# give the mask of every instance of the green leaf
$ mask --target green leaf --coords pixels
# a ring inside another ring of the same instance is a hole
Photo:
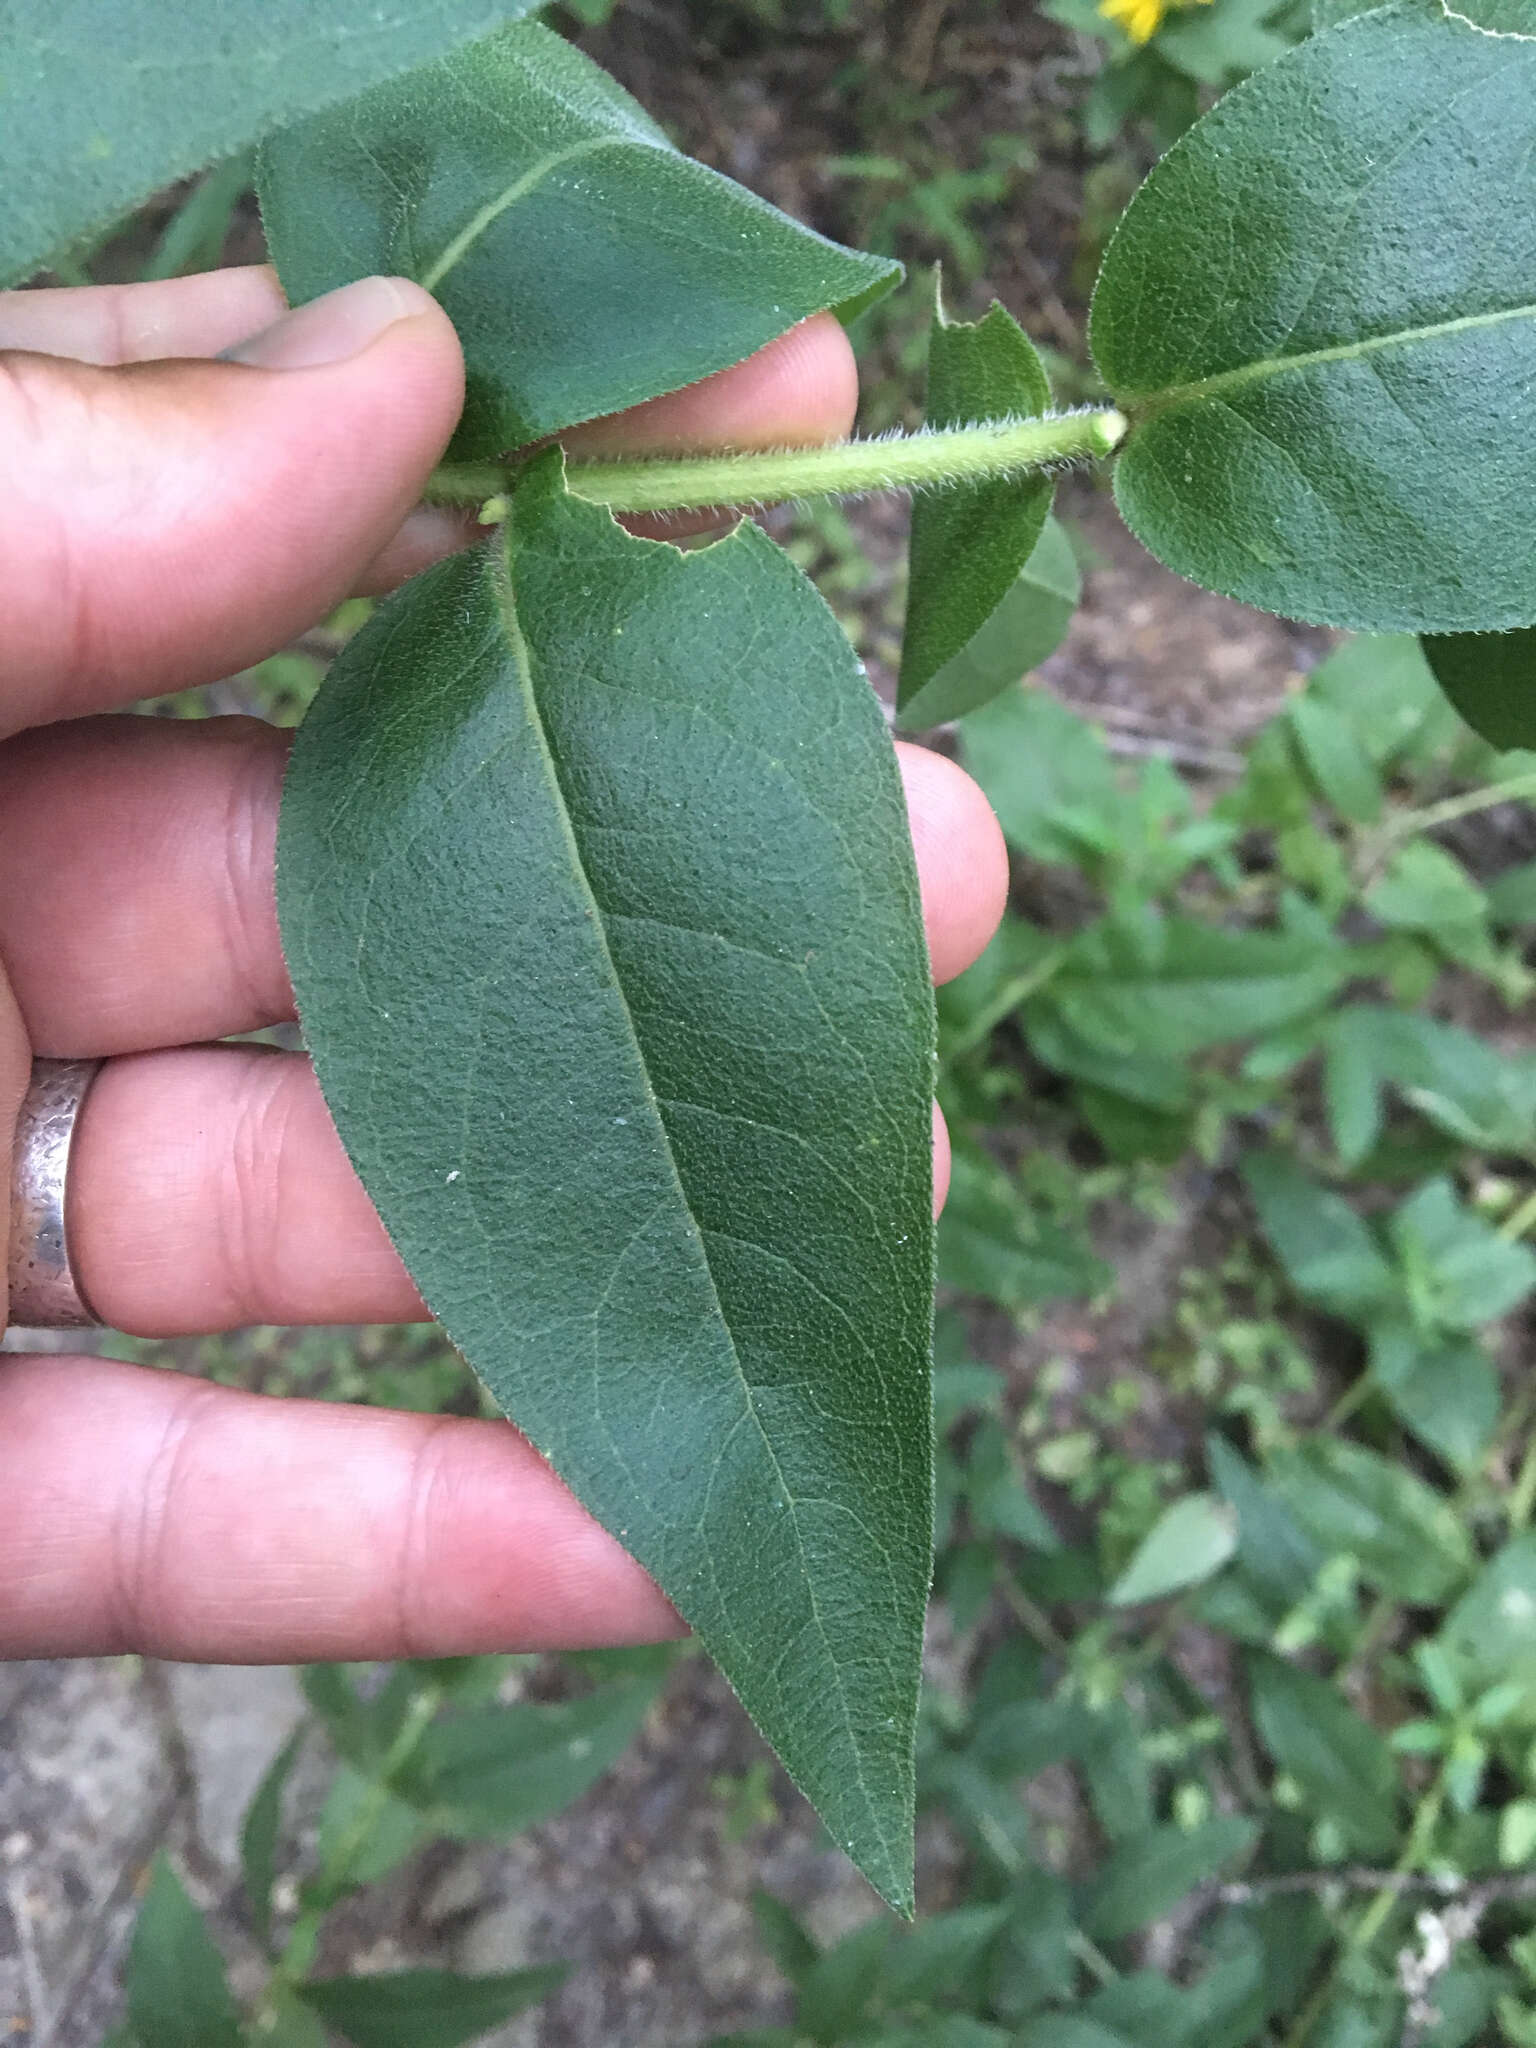
[[[1455,741],[1460,725],[1435,682],[1418,638],[1412,634],[1356,635],[1332,651],[1307,677],[1306,696],[1347,718],[1355,737],[1372,763],[1380,770],[1403,760],[1421,760]]]
[[[527,22],[273,138],[261,150],[257,175],[268,239],[286,291],[296,304],[370,272],[410,275],[434,292],[454,322],[466,352],[467,404],[451,450],[459,456],[486,456],[691,382],[743,358],[806,316],[831,306],[848,313],[888,288],[899,271],[889,260],[850,253],[805,229],[729,180],[680,154],[628,94],[579,51],[537,23]]]
[[[1442,633],[1526,626],[1536,615],[1536,529],[1520,514],[1536,464],[1536,416],[1513,400],[1536,371],[1536,42],[1491,37],[1430,7],[1382,7],[1313,38],[1230,91],[1163,159],[1131,204],[1107,252],[1093,303],[1092,347],[1103,378],[1135,424],[1116,469],[1116,497],[1131,528],[1170,567],[1212,588],[1282,614],[1335,625]]]
[[[910,1902],[913,1731],[930,1545],[931,1111],[932,1003],[905,803],[884,720],[838,625],[783,554],[752,524],[700,552],[632,539],[601,508],[564,497],[552,454],[517,489],[504,549],[459,558],[421,576],[347,646],[301,731],[284,796],[278,888],[286,952],[325,1098],[362,1179],[431,1308],[510,1416],[678,1605],[841,1844],[894,1903]]]
[[[1371,1331],[1370,1375],[1401,1422],[1457,1471],[1470,1472],[1479,1464],[1497,1425],[1501,1400],[1500,1376],[1486,1352],[1472,1339],[1429,1338],[1405,1325],[1388,1324]]]
[[[1489,911],[1495,922],[1508,926],[1522,926],[1536,922],[1536,859],[1505,870],[1487,886]]]
[[[1494,746],[1504,749],[1536,746],[1536,627],[1495,634],[1477,633],[1425,636],[1424,654],[1447,698],[1467,725]]]
[[[752,1895],[752,1910],[760,1942],[786,1977],[795,1985],[815,1961],[820,1951],[797,1917],[785,1903],[761,1887],[756,1887]]]
[[[1158,1826],[1128,1840],[1115,1851],[1092,1886],[1082,1919],[1085,1930],[1099,1940],[1119,1940],[1166,1913],[1193,1889],[1251,1848],[1259,1832],[1255,1823],[1241,1816],[1225,1815],[1210,1819],[1187,1831],[1171,1824]]]
[[[20,281],[60,252],[109,224],[155,190],[247,147],[271,127],[338,102],[381,80],[422,64],[528,10],[532,0],[399,0],[385,11],[373,0],[219,0],[218,6],[165,6],[161,0],[126,0],[65,11],[45,0],[10,0],[0,25],[0,286]]]
[[[1306,1439],[1296,1450],[1272,1452],[1266,1471],[1271,1487],[1326,1556],[1344,1552],[1357,1558],[1363,1574],[1383,1591],[1406,1604],[1435,1604],[1448,1598],[1465,1580],[1475,1562],[1470,1536],[1452,1504],[1399,1463],[1349,1441],[1318,1436]]]
[[[1080,855],[1080,842],[1069,827],[1076,818],[1111,818],[1122,802],[1113,763],[1100,732],[1042,689],[1009,690],[965,719],[960,734],[961,761],[985,792],[1011,845],[1044,861],[1074,863]]]
[[[1132,2048],[1132,2043],[1123,2035],[1093,2021],[1068,2012],[1054,2012],[1040,2015],[1029,2021],[1015,2038],[1015,2048]]]
[[[461,2048],[552,1993],[568,1974],[564,1964],[474,1977],[427,1969],[309,1981],[298,1987],[298,1995],[330,2026],[358,2048]]]
[[[241,1839],[241,1856],[244,1889],[258,1943],[265,1947],[270,1935],[272,1885],[275,1877],[275,1856],[281,1823],[283,1793],[307,1732],[302,1722],[290,1736],[263,1777],[244,1816]]]
[[[422,1842],[425,1832],[422,1816],[390,1791],[379,1799],[377,1778],[343,1763],[332,1780],[319,1822],[320,1862],[335,1874],[324,1880],[326,1901],[379,1879],[410,1856]],[[350,1845],[364,1810],[371,1816],[364,1836],[350,1854],[343,1854],[344,1845]]]
[[[1347,719],[1321,699],[1305,694],[1293,701],[1288,714],[1291,730],[1318,794],[1343,817],[1359,824],[1373,824],[1380,816],[1384,799],[1381,780]]]
[[[1463,1676],[1465,1690],[1471,1694],[1514,1679],[1526,1687],[1532,1700],[1536,1700],[1536,1534],[1520,1533],[1486,1563],[1445,1621],[1438,1641]],[[1533,1717],[1528,1710],[1523,1719],[1527,1726]]]
[[[1335,1144],[1345,1165],[1356,1164],[1376,1141],[1382,1127],[1381,1088],[1390,1081],[1418,1113],[1462,1142],[1479,1150],[1527,1153],[1536,1148],[1536,1056],[1503,1053],[1474,1034],[1436,1019],[1380,1005],[1356,1004],[1330,1019],[1325,1049],[1325,1085]]]
[[[203,1920],[163,1852],[156,1856],[131,1943],[125,1975],[128,2021],[136,2037],[155,2048],[241,2048],[240,2020],[228,1988],[223,1960]]]
[[[1237,1548],[1239,1516],[1230,1505],[1207,1492],[1186,1496],[1164,1510],[1106,1596],[1111,1605],[1126,1606],[1159,1599],[1210,1578],[1226,1564]]]
[[[1210,1477],[1239,1518],[1237,1557],[1240,1572],[1258,1589],[1277,1619],[1302,1600],[1312,1585],[1323,1556],[1286,1508],[1223,1438],[1213,1433],[1206,1437],[1206,1454]]]
[[[796,2014],[797,2028],[819,2043],[841,2043],[871,2004],[880,1985],[884,1961],[894,1932],[891,1922],[883,1917],[864,1922],[819,1956],[800,1980]]]
[[[1245,1155],[1241,1169],[1269,1244],[1299,1294],[1329,1312],[1355,1324],[1368,1320],[1397,1294],[1394,1271],[1365,1222],[1344,1199],[1316,1183],[1289,1155],[1273,1152]]]
[[[1049,982],[1049,998],[1070,1028],[1107,1051],[1130,1056],[1142,1050],[1167,1057],[1185,1056],[1216,1044],[1268,1032],[1319,1007],[1348,975],[1349,950],[1329,938],[1293,933],[1228,930],[1191,919],[1150,912],[1135,931],[1109,918],[1079,933],[1070,943],[1064,964]]]
[[[916,499],[912,509],[909,590],[896,704],[904,725],[919,726],[944,722],[985,701],[942,677],[948,665],[964,654],[1010,592],[1041,536],[1055,488],[1052,479],[1045,477],[991,480],[928,493]],[[1011,315],[996,302],[979,323],[953,323],[946,318],[936,276],[934,310],[930,329],[925,424],[931,429],[953,428],[982,419],[1042,414],[1052,404],[1049,381],[1035,349]],[[1022,667],[997,679],[999,689],[1025,672]]]
[[[1111,1274],[1084,1237],[1038,1212],[1001,1166],[970,1144],[957,1143],[954,1150],[949,1197],[937,1233],[938,1275],[942,1286],[982,1297],[1019,1314],[1045,1301],[1090,1296],[1108,1284]]]
[[[1524,1244],[1506,1242],[1499,1233],[1462,1205],[1450,1180],[1440,1178],[1426,1184],[1395,1212],[1388,1227],[1406,1267],[1415,1268],[1422,1276],[1427,1292],[1426,1308],[1441,1328],[1470,1331],[1514,1309],[1536,1285],[1536,1255]]]
[[[991,701],[1047,659],[1063,639],[1081,594],[1081,574],[1070,539],[1058,520],[1048,517],[1032,552],[990,616],[965,645],[899,711],[897,722],[905,730],[917,730],[966,715]],[[920,499],[913,514],[916,519],[928,501]]]
[[[1487,898],[1452,854],[1429,840],[1414,840],[1395,854],[1383,875],[1366,892],[1364,902],[1372,914],[1391,929],[1425,933],[1432,936],[1477,925],[1487,916]]]
[[[881,1992],[886,2005],[931,2004],[945,1996],[966,1996],[982,1968],[983,1959],[1009,1918],[1009,1908],[1003,1904],[971,1905],[923,1919],[901,1935],[883,1965]]]
[[[398,1783],[399,1796],[420,1811],[438,1831],[467,1839],[508,1836],[545,1821],[581,1797],[625,1753],[661,1689],[654,1679],[599,1688],[587,1697],[569,1702],[489,1706],[442,1718],[430,1727]]]
[[[1299,1784],[1314,1814],[1331,1819],[1355,1852],[1364,1856],[1388,1856],[1397,1845],[1398,1768],[1383,1738],[1351,1709],[1334,1683],[1276,1657],[1255,1653],[1247,1659],[1255,1726],[1278,1768]]]

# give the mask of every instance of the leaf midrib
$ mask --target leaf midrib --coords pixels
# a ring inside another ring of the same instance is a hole
[[[1116,390],[1115,401],[1144,422],[1179,404],[1223,397],[1231,392],[1268,379],[1332,363],[1359,360],[1388,350],[1522,320],[1536,320],[1536,302],[1409,328],[1294,355],[1266,358],[1206,377],[1145,394]]]
[[[588,136],[542,156],[507,187],[484,204],[417,279],[424,289],[434,293],[499,217],[565,164],[612,147],[662,149],[662,144],[646,142],[633,135],[604,135]]]
[[[491,559],[491,589],[513,659],[526,710],[570,856],[570,869],[590,908],[592,927],[607,963],[613,987],[621,1005],[647,1097],[663,1138],[667,1165],[696,1244],[719,1324],[729,1346],[732,1365],[741,1384],[747,1417],[757,1433],[778,1480],[802,1562],[802,1575],[812,1619],[837,1691],[840,1712],[867,1818],[876,1826],[884,1845],[888,1880],[900,1878],[900,1862],[879,1823],[879,1810],[864,1776],[862,1754],[855,1732],[842,1670],[831,1644],[807,1562],[797,1498],[789,1485],[771,1439],[758,1412],[733,1331],[723,1309],[703,1229],[690,1203],[625,989],[610,948],[605,919],[590,882],[533,683],[531,652],[518,617],[506,545],[495,549]]]

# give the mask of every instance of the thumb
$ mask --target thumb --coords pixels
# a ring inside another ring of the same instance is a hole
[[[426,292],[405,279],[369,278],[305,305],[217,360],[160,360],[110,368],[26,352],[0,352],[0,545],[6,601],[0,613],[0,733],[211,680],[260,660],[330,611],[398,528],[450,436],[463,402],[463,365],[451,322]]]

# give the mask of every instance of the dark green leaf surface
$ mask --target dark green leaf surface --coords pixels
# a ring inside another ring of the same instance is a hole
[[[1055,487],[1049,476],[994,480],[931,492],[917,499],[912,510],[909,590],[896,706],[903,724],[913,728],[945,722],[987,700],[974,694],[979,672],[973,664],[946,676],[947,666],[962,657],[1012,590],[1041,537]],[[1052,403],[1048,377],[1033,346],[1008,311],[996,302],[979,323],[950,323],[937,296],[930,336],[925,424],[934,429],[959,426],[985,419],[1044,414]],[[1000,676],[989,696],[1024,673],[1026,664]],[[993,672],[984,655],[980,674]]]
[[[1480,633],[1425,636],[1424,655],[1451,704],[1470,727],[1495,747],[1509,749],[1536,746],[1536,627],[1496,634]]]
[[[565,1966],[557,1965],[492,1975],[470,1976],[424,1969],[310,1981],[300,1986],[299,1995],[323,2020],[357,2048],[462,2048],[550,1994],[566,1976]]]
[[[1064,637],[1081,593],[1081,576],[1070,540],[1058,520],[1048,517],[1030,556],[989,617],[964,646],[899,710],[897,723],[907,730],[918,730],[964,716],[989,702],[1048,658]],[[923,511],[920,500],[913,516]]]
[[[301,732],[284,801],[278,885],[286,950],[323,1089],[360,1174],[424,1296],[513,1419],[671,1595],[848,1852],[893,1902],[910,1902],[913,1727],[930,1550],[931,998],[902,788],[880,710],[833,618],[784,556],[751,525],[693,554],[627,537],[601,508],[564,497],[553,455],[517,491],[506,550],[453,560],[419,579],[350,643]]]
[[[202,1918],[163,1852],[156,1857],[131,1944],[125,1975],[128,2017],[134,2035],[148,2048],[240,2048],[241,2037],[238,2015],[227,1985],[223,1960]]]
[[[1536,470],[1536,412],[1522,400],[1536,374],[1536,43],[1490,36],[1416,1],[1358,17],[1302,45],[1227,94],[1162,161],[1130,206],[1106,256],[1092,311],[1094,356],[1118,403],[1138,420],[1116,470],[1117,499],[1134,532],[1172,568],[1210,587],[1290,616],[1361,628],[1445,632],[1524,626],[1536,616],[1536,521],[1529,515]]]
[[[805,229],[729,180],[678,153],[637,103],[582,53],[537,23],[524,23],[272,139],[259,155],[259,190],[270,245],[288,296],[297,303],[373,271],[410,275],[434,292],[453,320],[466,352],[467,398],[453,453],[486,456],[694,381],[746,356],[814,311],[851,308],[886,289],[899,271],[889,260],[848,252]]]
[[[100,0],[61,6],[49,0],[9,0],[0,23],[0,286],[22,279],[62,250],[113,221],[160,187],[247,147],[267,129],[330,105],[448,51],[529,10],[532,0],[322,0]]]

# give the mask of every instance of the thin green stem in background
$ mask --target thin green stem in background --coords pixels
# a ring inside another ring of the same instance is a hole
[[[1109,455],[1123,437],[1127,424],[1121,413],[1110,409],[990,421],[966,427],[798,449],[567,464],[566,483],[572,494],[628,514],[702,510],[724,505],[763,504],[819,496],[854,496],[875,491],[910,491],[1023,475],[1076,459]],[[479,504],[510,489],[517,472],[494,463],[440,466],[429,479],[424,494],[429,503]]]
[[[1305,2048],[1332,1997],[1347,1958],[1370,1948],[1402,1894],[1400,1880],[1414,1871],[1427,1852],[1443,1810],[1447,1794],[1446,1776],[1443,1769],[1417,1804],[1406,1843],[1386,1883],[1366,1907],[1337,1950],[1331,1964],[1285,2041],[1285,2048]]]
[[[349,1884],[354,1866],[368,1844],[392,1796],[393,1783],[413,1755],[445,1699],[443,1687],[429,1682],[412,1695],[395,1738],[348,1824],[331,1847],[312,1883],[306,1889],[307,1897],[274,1968],[267,1996],[279,1986],[294,1987],[303,1981],[313,1965],[323,1919]]]

